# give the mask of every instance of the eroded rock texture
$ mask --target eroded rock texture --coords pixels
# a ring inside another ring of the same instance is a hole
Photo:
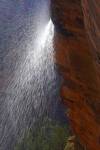
[[[77,137],[87,150],[100,150],[100,72],[99,68],[100,58],[100,0],[83,0],[81,3],[81,0],[51,0],[52,18],[55,25],[55,32],[54,43],[56,51],[56,62],[58,65],[61,73],[64,79],[62,87],[61,92],[62,99],[65,105],[66,105],[70,108],[69,115],[70,120],[72,128]],[[85,26],[84,24],[85,21]]]

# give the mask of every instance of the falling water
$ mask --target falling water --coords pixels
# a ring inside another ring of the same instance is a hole
[[[1,70],[1,76],[2,74],[1,82],[1,86],[0,91],[1,89],[0,110],[0,150],[13,150],[13,145],[16,140],[17,139],[22,136],[26,129],[30,128],[39,117],[45,113],[46,115],[50,110],[53,103],[52,110],[56,108],[56,102],[59,98],[59,93],[58,95],[59,87],[58,76],[55,69],[54,58],[53,38],[54,32],[54,26],[49,16],[49,2],[39,0],[37,3],[36,0],[33,1],[33,6],[32,3],[29,7],[25,7],[29,4],[27,0],[18,2],[16,1],[13,2],[10,0],[9,1],[5,0],[4,2],[0,2],[1,12],[3,17],[0,16],[1,20],[1,24],[3,29],[0,28],[1,38],[0,36],[1,42],[1,52],[2,56],[1,65],[2,63]]]

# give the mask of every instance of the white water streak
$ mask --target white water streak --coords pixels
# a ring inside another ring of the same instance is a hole
[[[24,60],[22,57],[22,61],[18,69],[17,71],[16,69],[15,75],[7,90],[7,93],[11,93],[12,96],[9,98],[8,96],[7,105],[7,109],[10,115],[10,120],[12,120],[13,127],[17,130],[17,128],[18,126],[22,126],[21,129],[25,124],[26,126],[27,116],[27,115],[30,116],[29,114],[34,112],[33,120],[34,122],[35,116],[35,110],[41,109],[41,111],[42,111],[43,108],[41,108],[41,102],[44,103],[46,103],[46,99],[45,94],[43,89],[43,85],[48,84],[45,82],[53,82],[51,81],[55,78],[54,67],[54,54],[52,42],[54,31],[54,27],[51,21],[51,19],[47,25],[46,25],[45,29],[41,34],[40,32],[39,38],[36,39],[34,44],[34,38],[33,36],[33,40],[29,43],[28,44],[26,52],[26,59],[24,56]],[[31,98],[28,97],[30,92],[31,92]],[[19,125],[19,121],[21,120],[20,125]],[[41,113],[37,115],[40,115],[42,112]],[[34,87],[33,88],[33,89],[30,88]]]

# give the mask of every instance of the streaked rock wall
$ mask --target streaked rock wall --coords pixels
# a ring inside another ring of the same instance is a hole
[[[100,150],[100,73],[99,69],[100,57],[100,19],[100,2],[97,0],[83,0],[81,4],[81,0],[51,0],[52,18],[55,25],[55,30],[54,43],[56,51],[56,63],[58,64],[60,72],[64,79],[63,84],[61,89],[61,93],[62,99],[65,105],[69,106],[69,116],[71,124],[73,131],[80,140],[81,144],[88,150]],[[85,21],[85,26],[84,24]]]

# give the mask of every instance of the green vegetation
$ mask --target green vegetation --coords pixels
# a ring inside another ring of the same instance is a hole
[[[61,125],[61,124],[51,120],[47,118],[46,118],[43,120],[40,119],[38,123],[36,123],[36,124],[33,129],[32,129],[26,133],[24,137],[21,141],[21,142],[17,144],[14,150],[63,150],[66,144],[67,139],[69,135],[69,131],[68,127],[64,126],[66,125]]]

